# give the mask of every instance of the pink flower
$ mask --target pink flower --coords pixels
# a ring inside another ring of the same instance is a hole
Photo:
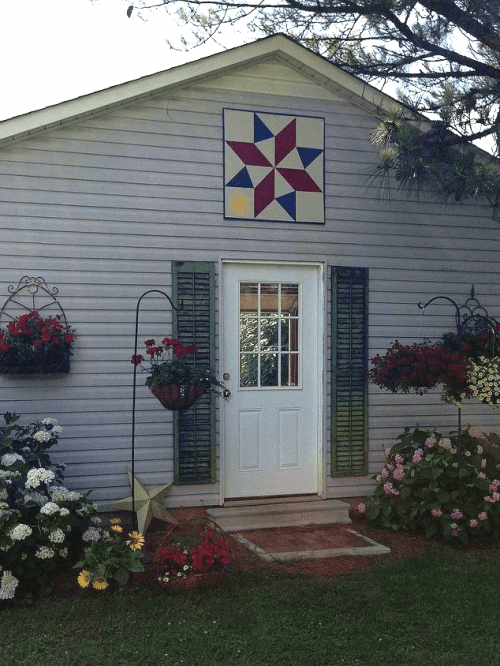
[[[463,513],[458,509],[454,509],[450,517],[455,520],[460,519],[463,517]]]
[[[488,516],[486,512],[480,512],[482,513],[478,514],[478,519],[481,521],[486,521],[488,518]]]
[[[487,461],[486,459],[482,459],[480,465],[483,470],[486,467]]]
[[[422,460],[423,456],[423,449],[418,448],[415,452],[412,459],[413,464],[417,464]]]
[[[475,519],[471,519],[469,522],[469,526],[472,528],[473,528],[477,527],[478,523],[479,522]]]
[[[451,448],[451,440],[448,438],[442,438],[439,442],[439,446],[445,449],[446,450],[450,450]]]
[[[362,514],[363,514],[366,512],[366,508],[367,508],[365,503],[361,502],[362,503],[358,504],[358,512]]]
[[[425,442],[425,446],[428,448],[432,448],[436,444],[436,440],[437,441],[435,437],[428,437]]]
[[[455,537],[459,536],[460,532],[460,530],[456,529],[452,529],[452,535]]]
[[[389,474],[389,469],[388,471],[387,467],[384,467],[381,473],[382,478],[388,478]]]
[[[432,516],[437,518],[443,515],[443,513],[441,509],[433,509],[431,512]]]
[[[500,486],[500,480],[496,479],[494,479],[491,483],[489,487],[490,492],[497,492]]]
[[[484,479],[482,480],[486,479],[486,474],[483,472],[479,472],[477,476],[479,477],[477,478]]]
[[[383,487],[384,491],[386,495],[391,495],[393,492],[393,486],[391,482],[386,482]]]
[[[493,502],[497,502],[500,501],[500,493],[496,492],[493,492],[492,495],[492,500]]]
[[[386,447],[384,450],[384,454],[386,458],[390,458],[391,453],[391,449],[390,447]]]
[[[403,457],[399,454],[397,454],[394,459],[396,465],[402,465],[404,461]]]
[[[394,471],[393,473],[393,477],[396,481],[400,481],[404,479],[405,475],[405,471],[403,466],[398,465]]]

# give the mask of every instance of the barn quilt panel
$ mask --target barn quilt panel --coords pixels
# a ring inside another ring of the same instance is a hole
[[[256,220],[324,224],[324,119],[320,118],[224,109],[224,217],[229,219]]]

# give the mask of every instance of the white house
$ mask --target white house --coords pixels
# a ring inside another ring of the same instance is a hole
[[[23,276],[41,277],[52,287],[78,337],[67,375],[0,376],[0,410],[20,413],[24,422],[51,415],[65,428],[52,459],[67,462],[65,482],[71,488],[90,491],[102,510],[131,492],[126,471],[131,459],[132,421],[135,416],[135,470],[146,486],[177,482],[168,499],[171,506],[222,505],[227,498],[299,495],[339,498],[368,493],[381,466],[383,451],[407,425],[440,426],[446,431],[456,429],[456,409],[440,403],[439,395],[393,395],[366,384],[367,360],[397,340],[408,342],[454,330],[454,309],[445,303],[420,310],[416,305],[442,293],[463,304],[474,285],[477,297],[493,316],[500,316],[499,227],[486,206],[440,204],[424,193],[417,197],[386,189],[369,177],[378,158],[369,133],[395,101],[284,36],[279,35],[0,123],[0,302]],[[200,357],[224,376],[230,398],[203,402],[176,418],[160,406],[138,376],[133,414],[133,354],[137,302],[149,289],[139,311],[139,341],[173,335],[200,347]],[[499,413],[472,402],[464,406],[462,420],[491,430],[499,427]],[[176,317],[161,291],[184,305]],[[249,341],[252,333],[261,338],[259,346]]]

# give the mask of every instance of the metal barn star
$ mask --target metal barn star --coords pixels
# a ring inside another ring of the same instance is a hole
[[[144,535],[148,528],[153,517],[163,521],[178,525],[178,522],[162,504],[163,500],[168,494],[173,485],[173,482],[147,490],[140,482],[135,475],[133,477],[130,470],[127,470],[130,482],[134,489],[135,503],[132,496],[114,502],[113,505],[117,510],[133,511],[135,506],[135,512],[137,516],[138,531]]]

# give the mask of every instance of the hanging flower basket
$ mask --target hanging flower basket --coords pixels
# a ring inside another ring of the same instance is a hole
[[[145,340],[145,353],[147,358],[140,354],[132,354],[131,361],[134,366],[139,366],[148,373],[145,384],[165,408],[172,411],[185,410],[191,407],[204,393],[213,393],[221,395],[222,384],[211,369],[197,365],[194,360],[188,361],[186,356],[193,356],[199,351],[195,345],[183,345],[179,340],[167,337],[162,340],[161,345],[157,345],[154,339]],[[147,365],[142,365],[148,361]]]
[[[172,411],[187,410],[203,395],[204,389],[204,385],[170,385],[151,386],[150,391],[166,409]]]
[[[69,372],[72,347],[75,340],[75,330],[66,324],[62,314],[44,318],[35,309],[19,316],[8,323],[5,330],[0,329],[0,373],[8,375],[64,374]]]

